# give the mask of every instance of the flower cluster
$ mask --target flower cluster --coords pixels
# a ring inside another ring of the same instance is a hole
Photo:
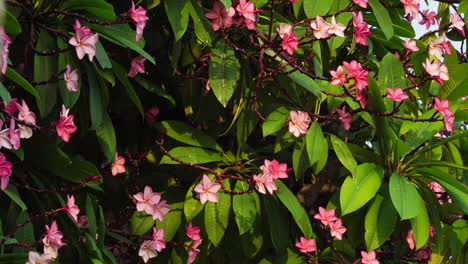
[[[357,61],[354,60],[349,63],[345,61],[343,63],[344,68],[346,69],[346,74],[344,71],[342,66],[339,66],[336,71],[330,71],[330,75],[333,77],[331,83],[334,85],[338,85],[342,86],[346,84],[351,80],[354,82],[348,87],[351,89],[356,88],[355,100],[359,102],[362,108],[365,108],[367,101],[367,96],[364,90],[368,85],[367,75],[368,77],[368,71],[363,68]]]
[[[239,0],[239,2],[235,8],[231,7],[228,8],[224,6],[224,4],[219,1],[217,1],[213,4],[213,8],[208,12],[204,15],[209,19],[210,19],[213,30],[217,31],[221,28],[228,28],[234,23],[244,24],[247,28],[251,30],[255,29],[256,17],[256,13],[261,12],[261,10],[256,10],[254,3],[244,0]],[[235,20],[234,18],[236,14],[236,10],[239,17]]]
[[[264,164],[260,168],[262,171],[262,173],[257,175],[253,175],[253,179],[255,183],[255,187],[260,193],[265,194],[267,190],[271,195],[276,189],[277,191],[277,186],[274,180],[279,179],[283,179],[288,177],[287,172],[291,169],[288,169],[286,163],[280,163],[276,160],[271,160],[265,159]]]
[[[166,230],[162,228],[158,230],[157,229],[156,227],[153,227],[153,233],[151,238],[149,239],[144,241],[140,247],[138,255],[144,259],[142,260],[146,263],[152,258],[157,257],[159,252],[166,248],[166,242],[164,239],[165,231]]]
[[[330,228],[331,236],[336,238],[340,241],[342,239],[342,235],[346,232],[346,228],[342,225],[342,221],[341,219],[336,217],[335,214],[335,209],[331,209],[327,210],[323,207],[319,207],[319,213],[315,215],[314,214],[314,218],[321,221],[321,222],[324,226],[328,226]]]
[[[0,69],[3,74],[5,74],[8,66],[9,44],[10,45],[11,44],[11,40],[9,36],[5,33],[3,25],[1,26],[0,27],[0,37],[1,45],[0,45],[2,49],[1,48],[0,54],[1,58],[0,59]]]
[[[316,21],[311,22],[311,27],[313,31],[314,36],[318,39],[322,39],[327,38],[333,35],[344,37],[344,30],[347,28],[343,24],[337,23],[334,16],[331,19],[331,23],[326,22],[324,18],[319,16],[317,16],[315,20]]]
[[[56,258],[58,255],[58,250],[67,243],[62,242],[63,234],[58,228],[56,221],[54,220],[49,228],[46,224],[45,229],[46,227],[46,234],[43,239],[42,241],[44,245],[44,253],[49,254],[52,258]]]
[[[449,106],[449,102],[447,99],[441,100],[440,99],[436,97],[435,100],[434,108],[443,116],[444,127],[447,132],[453,132],[453,123],[455,119],[455,118],[452,111]]]
[[[446,201],[449,203],[452,203],[452,201],[443,187],[438,183],[434,181],[431,181],[428,185],[429,189],[434,192],[435,195],[438,200],[439,203],[442,204]]]
[[[190,221],[185,227],[186,227],[186,236],[190,238],[192,240],[191,244],[187,246],[189,252],[188,253],[188,258],[186,262],[186,264],[192,264],[195,260],[197,256],[200,252],[200,249],[198,249],[198,245],[199,247],[203,241],[200,235],[200,227],[191,226],[193,225]]]
[[[136,207],[137,211],[141,212],[145,212],[150,215],[152,215],[153,219],[155,220],[164,221],[164,215],[170,211],[170,207],[167,205],[165,200],[161,200],[161,194],[153,192],[152,188],[149,186],[145,186],[144,193],[140,192],[132,196],[136,201]]]
[[[367,45],[367,37],[372,34],[369,30],[369,27],[367,23],[363,21],[363,15],[361,11],[357,12],[359,13],[352,12],[353,20],[354,32],[354,36],[356,43],[363,45]]]

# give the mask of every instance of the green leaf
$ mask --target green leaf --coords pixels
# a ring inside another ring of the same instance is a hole
[[[194,147],[177,147],[170,150],[169,153],[175,157],[185,162],[197,164],[201,164],[218,161],[222,161],[222,157],[216,152],[211,151],[206,149]],[[179,163],[171,159],[166,155],[161,159],[160,164],[179,164]]]
[[[340,193],[340,198],[341,212],[342,216],[348,214],[357,210],[366,204],[369,200],[373,198],[379,189],[384,175],[383,169],[378,165],[371,163],[364,163],[357,166],[356,172],[353,178],[349,177],[346,178],[342,186]]]
[[[52,77],[58,72],[57,65],[57,56],[43,56],[35,54],[34,57],[34,81],[39,82],[44,81],[48,81]],[[39,111],[42,117],[46,117],[51,111],[56,104],[57,94],[57,83],[50,83],[50,84],[35,86],[40,96],[40,100],[37,100]],[[47,31],[41,29],[36,47],[40,51],[52,50],[56,47],[56,43],[55,38],[50,35]]]
[[[103,152],[107,158],[107,159],[112,161],[115,157],[115,153],[117,152],[116,147],[116,139],[115,132],[112,121],[111,120],[107,112],[104,112],[103,121],[100,126],[96,128],[96,135],[99,143]]]
[[[88,65],[86,66],[89,94],[89,103],[91,120],[92,126],[92,130],[102,126],[103,121],[106,114],[107,114],[102,99],[102,97],[99,85],[97,81],[96,71]]]
[[[134,79],[135,81],[148,91],[166,99],[173,105],[177,105],[174,99],[169,93],[154,82],[144,79],[138,76],[137,75]]]
[[[226,9],[230,8],[232,5],[232,4],[231,0],[220,0],[223,5],[224,5]]]
[[[229,216],[231,204],[231,195],[220,191],[218,194],[219,200],[217,203],[209,202],[205,205],[204,219],[205,223],[205,229],[207,232],[209,238],[216,247],[218,246],[224,236],[229,220]],[[223,182],[227,189],[231,188],[229,182],[227,179]]]
[[[304,142],[295,144],[294,149],[292,156],[292,160],[293,168],[295,175],[295,179],[298,180],[303,177],[303,175],[307,169],[308,168],[310,167],[310,164],[307,152],[306,145],[306,138],[304,138]]]
[[[36,100],[40,100],[40,96],[36,89],[25,79],[10,67],[8,67],[6,72],[5,75],[8,78],[17,84],[22,87],[28,92],[36,98]]]
[[[113,5],[103,0],[69,0],[64,2],[60,9],[64,11],[84,10],[93,15],[110,20],[114,20],[117,18],[114,11]]]
[[[130,99],[135,105],[139,111],[143,119],[144,115],[144,112],[143,107],[139,98],[128,78],[125,69],[119,64],[113,61],[112,64],[112,68],[116,76],[125,88],[125,90],[127,94]]]
[[[165,230],[165,235],[164,239],[167,241],[171,241],[175,235],[181,224],[182,220],[182,212],[184,205],[184,191],[181,189],[171,188],[166,192],[165,197],[169,206],[171,210],[165,215],[162,222],[158,221],[156,223],[157,229],[164,228]]]
[[[103,69],[108,69],[112,68],[112,64],[107,52],[100,41],[99,41],[95,44],[96,50],[96,58],[99,63]]]
[[[176,41],[180,39],[184,34],[186,30],[188,25],[189,13],[189,9],[188,0],[173,0],[169,1],[164,1],[165,10],[174,33]]]
[[[333,1],[312,0],[304,0],[304,11],[307,17],[309,18],[313,18],[313,17],[326,15],[327,13],[330,9],[333,3]]]
[[[188,5],[189,13],[194,23],[194,29],[195,33],[199,40],[206,44],[210,44],[212,42],[214,35],[211,25],[207,18],[205,16],[204,11],[202,7],[198,1],[190,0],[192,1],[188,1]]]
[[[278,187],[278,190],[274,192],[279,199],[289,211],[292,215],[294,220],[301,230],[306,238],[316,237],[312,229],[308,214],[299,202],[296,197],[289,189],[284,183],[276,179],[275,181]]]
[[[88,226],[88,230],[90,234],[92,237],[96,237],[96,220],[95,211],[93,203],[93,201],[90,195],[88,194],[86,197],[86,213]]]
[[[214,149],[222,152],[222,149],[213,138],[201,131],[193,128],[180,121],[170,120],[168,121],[163,121],[160,123],[164,129],[164,132],[170,137],[178,141],[189,145],[206,148]]]
[[[10,103],[11,97],[10,93],[9,92],[6,88],[1,82],[0,84],[0,96],[2,100],[3,100],[5,105],[8,105]]]
[[[369,0],[368,2],[371,7],[378,22],[387,39],[388,39],[392,38],[394,34],[391,17],[390,16],[386,8],[377,0]]]
[[[23,211],[27,210],[27,206],[26,205],[22,200],[15,186],[11,184],[8,185],[8,186],[3,192],[15,202]]]
[[[143,56],[155,65],[155,61],[153,57],[143,49],[144,45],[144,40],[142,39],[137,42],[135,40],[135,33],[129,26],[125,24],[105,26],[92,24],[88,25],[93,31],[97,32],[106,39],[112,42],[125,48],[131,49]]]
[[[324,152],[328,151],[328,144],[326,139],[323,135],[322,129],[321,128],[317,121],[314,121],[310,127],[306,135],[305,140],[306,147],[310,166],[314,165],[318,161],[322,158]]]
[[[315,80],[305,74],[298,71],[295,71],[287,75],[289,78],[299,85],[303,87],[316,96],[319,97],[321,92],[320,91],[321,89],[319,85]],[[290,71],[294,69],[290,66],[286,66],[284,70],[285,71]]]
[[[423,202],[421,197],[414,186],[408,182],[406,178],[399,175],[398,173],[394,172],[390,178],[389,188],[390,196],[394,206],[398,212],[402,220],[409,219],[416,217],[420,212],[423,206]]]
[[[193,184],[192,184],[188,190],[185,197],[184,206],[184,213],[187,222],[191,221],[194,218],[203,210],[205,204],[201,204],[200,201],[193,198],[193,188],[199,183],[197,182]]]
[[[406,80],[404,71],[403,66],[398,58],[393,54],[387,53],[380,63],[379,74],[379,84],[381,91],[386,92],[385,89],[388,88],[402,88],[406,87]]]
[[[209,78],[212,89],[216,97],[221,104],[225,107],[229,101],[235,91],[237,82],[240,76],[239,70],[240,66],[236,57],[234,51],[227,43],[222,40],[220,40],[212,50],[212,54],[209,65]]]
[[[240,235],[244,234],[252,228],[260,211],[260,203],[258,195],[254,192],[250,192],[245,194],[233,196],[233,210],[235,215],[235,219],[239,230]],[[249,189],[249,183],[242,181],[237,181],[234,191],[240,192],[245,191]]]
[[[138,211],[134,212],[130,220],[130,232],[134,234],[141,235],[143,235],[150,230],[153,226],[155,222],[152,217],[152,216],[147,214],[143,212],[136,212]]]
[[[21,33],[23,31],[22,30],[21,26],[16,17],[7,10],[6,10],[3,8],[1,8],[0,11],[1,12],[5,14],[4,20],[5,18],[4,24],[5,32],[9,34],[10,35],[17,35]]]
[[[263,136],[265,137],[272,134],[277,132],[277,131],[281,130],[286,122],[287,117],[289,113],[288,109],[284,107],[279,107],[267,116],[266,120],[263,122],[262,127]]]
[[[415,250],[419,249],[425,245],[429,238],[430,225],[429,216],[425,206],[424,203],[420,206],[422,207],[419,214],[414,218],[410,219],[413,232],[413,234],[416,244]]]
[[[378,194],[374,199],[369,208],[365,218],[365,239],[367,250],[371,251],[378,248],[382,245],[389,239],[394,230],[398,215],[396,211],[393,206],[387,190],[385,196]]]
[[[330,139],[334,150],[338,158],[343,165],[344,166],[350,171],[353,176],[355,175],[357,167],[357,163],[348,147],[346,143],[344,142],[339,138],[333,135],[331,135]]]
[[[289,232],[288,228],[289,224],[287,211],[281,205],[274,196],[265,195],[262,196],[266,214],[268,221],[268,225],[273,246],[275,247],[276,251],[281,252],[288,247],[291,243],[289,236]]]

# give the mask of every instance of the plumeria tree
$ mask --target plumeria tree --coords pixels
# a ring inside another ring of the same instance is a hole
[[[408,263],[468,263],[468,203],[468,86],[465,20],[468,16],[468,0],[348,0],[149,0],[139,1],[93,0],[4,0],[1,5],[0,116],[0,263],[48,264],[53,263],[339,263],[347,264]]]

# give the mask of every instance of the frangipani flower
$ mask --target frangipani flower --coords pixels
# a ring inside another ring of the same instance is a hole
[[[260,193],[265,194],[266,194],[267,190],[272,195],[274,191],[278,189],[276,184],[270,174],[259,174],[257,175],[253,175],[253,179],[255,183],[255,187]]]
[[[400,0],[400,1],[404,6],[405,13],[406,15],[410,14],[414,17],[418,17],[419,13],[419,0]]]
[[[341,86],[343,86],[348,80],[344,73],[343,67],[339,65],[336,71],[331,70],[330,73],[330,74],[333,78],[332,79],[331,84]]]
[[[276,160],[271,161],[267,159],[265,159],[264,163],[260,168],[263,172],[263,174],[268,175],[269,175],[274,179],[279,179],[286,178],[288,177],[287,173],[288,171],[287,164],[285,163],[280,163]]]
[[[289,132],[293,134],[295,137],[299,137],[302,134],[306,134],[311,121],[309,118],[308,113],[300,111],[295,111],[291,110],[290,113],[290,121],[288,122],[289,126]]]
[[[319,207],[319,213],[315,215],[314,214],[314,218],[321,221],[323,225],[327,226],[338,219],[335,215],[335,209],[331,209],[327,210],[325,208],[321,207]]]
[[[131,67],[128,73],[129,78],[130,77],[134,77],[139,73],[143,73],[145,72],[144,63],[146,60],[146,58],[142,56],[138,56],[133,59],[131,63]]]
[[[368,252],[362,251],[361,251],[361,255],[362,257],[361,262],[364,264],[377,264],[381,263],[376,259],[376,256],[375,251]]]
[[[309,239],[304,238],[306,237],[301,237],[299,242],[298,242],[294,245],[301,250],[300,251],[304,253],[308,253],[316,251],[316,248],[315,241],[313,238]]]
[[[437,13],[433,12],[435,11],[429,11],[428,9],[421,11],[422,15],[422,19],[419,22],[420,25],[425,25],[427,30],[428,29],[432,26],[430,25],[434,25],[438,22],[437,17]]]
[[[140,6],[136,9],[135,10],[135,5],[133,1],[131,7],[129,11],[130,18],[131,18],[136,27],[136,41],[140,40],[143,34],[143,31],[146,25],[147,20],[149,19],[146,15],[147,10],[146,10]]]
[[[369,30],[368,25],[367,23],[363,21],[363,16],[361,11],[359,11],[359,13],[352,12],[353,20],[354,31],[354,35],[356,43],[363,45],[367,45],[367,37],[372,34]]]
[[[5,33],[3,25],[1,25],[0,28],[0,38],[2,49],[0,52],[1,59],[0,60],[0,68],[2,73],[5,74],[8,66],[9,46],[12,42],[8,35]]]
[[[233,17],[235,14],[235,9],[231,7],[227,8],[219,1],[215,1],[211,10],[205,14],[206,17],[211,20],[211,24],[214,31],[216,31],[223,27],[227,28],[231,26],[233,21]]]
[[[186,228],[186,233],[187,237],[188,237],[194,241],[200,240],[201,239],[200,232],[200,227],[198,227],[192,226],[192,222],[190,222],[185,226]]]
[[[351,126],[352,119],[352,115],[348,112],[346,110],[346,106],[343,106],[341,109],[337,108],[336,107],[337,114],[338,112],[339,118],[337,118],[341,121],[342,125],[345,130],[349,130]]]
[[[66,105],[62,105],[62,110],[60,114],[60,118],[56,125],[56,129],[58,136],[62,138],[63,141],[68,142],[70,139],[70,135],[75,132],[76,132],[77,128],[74,123],[73,119],[75,119],[73,115],[68,116],[69,110],[64,106]]]
[[[316,21],[311,22],[311,27],[314,31],[313,32],[314,36],[318,39],[322,39],[327,38],[330,36],[329,30],[331,25],[325,21],[322,17],[318,16],[317,16],[315,20]]]
[[[464,29],[465,24],[458,13],[452,13],[454,14],[450,14],[450,16],[451,22],[453,26],[461,35],[465,37],[465,27]]]
[[[72,217],[75,221],[76,223],[78,220],[78,215],[80,211],[79,207],[75,204],[75,199],[73,195],[67,195],[67,204],[65,208],[65,209]]]
[[[115,160],[113,164],[112,162],[111,169],[112,175],[114,176],[120,173],[124,173],[126,172],[125,163],[125,158],[122,156],[118,156],[118,153],[115,153]]]
[[[33,251],[29,251],[28,254],[28,262],[24,263],[27,264],[47,264],[51,263],[52,259],[52,257],[48,254],[43,254],[41,255],[37,252]]]
[[[62,241],[63,235],[63,234],[58,228],[56,221],[54,220],[49,228],[46,224],[45,229],[46,227],[46,234],[42,240],[42,241],[44,245],[44,253],[50,254],[51,258],[56,258],[58,254],[58,250],[63,246],[67,244]]]
[[[2,190],[5,190],[7,187],[9,183],[9,177],[10,177],[12,172],[11,169],[13,167],[12,163],[7,160],[5,155],[2,153],[0,153],[0,185]]]
[[[410,97],[404,93],[402,88],[396,88],[394,89],[390,88],[386,88],[387,92],[388,92],[387,97],[388,98],[396,102],[400,102]]]
[[[342,238],[342,235],[346,232],[347,228],[342,225],[342,220],[340,219],[336,220],[336,221],[329,224],[331,235],[331,236],[336,238],[339,240],[343,239]]]
[[[217,193],[221,187],[221,184],[214,182],[212,182],[210,178],[206,175],[204,174],[203,176],[202,183],[199,184],[195,186],[194,191],[200,194],[200,201],[203,205],[204,204],[208,201],[214,202],[218,202],[218,197]]]
[[[96,49],[95,45],[98,40],[98,34],[92,34],[89,28],[90,27],[82,26],[78,20],[75,20],[75,24],[74,26],[75,32],[75,36],[69,39],[69,44],[75,47],[77,56],[81,60],[87,54],[91,62],[96,53]]]
[[[367,4],[368,0],[353,0],[353,2],[357,5],[358,5],[363,8],[367,8]]]
[[[404,48],[410,52],[420,51],[419,50],[419,48],[418,48],[415,40],[411,40],[407,39],[403,42],[403,46],[406,47]]]
[[[280,27],[276,29],[280,37],[283,39],[285,34],[290,34],[293,30],[293,28],[291,24],[280,23]]]
[[[290,32],[289,34],[285,34],[283,39],[282,42],[282,47],[289,55],[293,55],[295,49],[296,50],[297,48],[299,43],[294,32]]]
[[[335,16],[332,16],[331,21],[331,23],[328,30],[328,33],[331,34],[342,37],[344,37],[344,30],[347,28],[343,24],[337,23],[336,22]]]
[[[77,92],[78,90],[78,77],[79,79],[78,73],[76,69],[72,71],[70,63],[66,65],[66,70],[64,74],[64,79],[66,86],[67,90],[71,92]]]

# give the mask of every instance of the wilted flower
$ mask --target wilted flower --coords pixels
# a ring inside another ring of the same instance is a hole
[[[143,34],[143,31],[146,25],[147,20],[149,19],[146,15],[147,10],[146,10],[140,6],[136,9],[135,8],[134,2],[132,0],[132,4],[130,9],[129,12],[130,17],[133,21],[136,27],[136,41],[140,40]]]
[[[145,72],[144,63],[146,60],[146,58],[142,56],[138,56],[133,59],[131,63],[131,67],[128,73],[129,78],[130,77],[134,77],[139,73],[143,73]]]

